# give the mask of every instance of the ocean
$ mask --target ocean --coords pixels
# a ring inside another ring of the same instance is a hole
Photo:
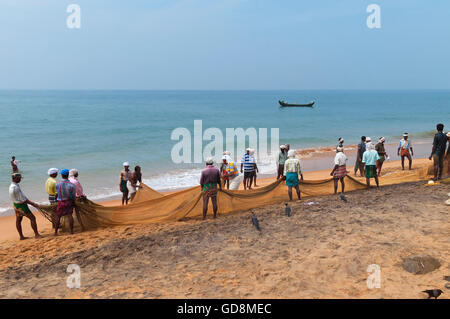
[[[32,201],[47,202],[44,185],[49,167],[64,168],[77,168],[80,173],[79,178],[89,198],[99,200],[119,195],[118,182],[123,161],[129,161],[132,166],[141,165],[145,183],[158,190],[172,190],[197,185],[200,171],[204,164],[177,164],[172,161],[171,150],[178,141],[171,139],[172,131],[177,128],[185,128],[194,134],[194,120],[202,120],[203,131],[209,128],[219,128],[225,136],[225,128],[268,128],[279,128],[279,143],[288,143],[295,149],[337,145],[338,137],[344,137],[346,145],[358,143],[361,134],[375,138],[385,136],[388,143],[397,142],[403,132],[409,132],[413,141],[429,141],[432,137],[437,123],[442,122],[450,128],[450,91],[207,91],[12,91],[0,91],[1,132],[0,137],[1,160],[0,165],[0,215],[8,215],[12,213],[8,195],[11,169],[10,162],[12,154],[21,161],[20,168],[23,175],[21,187]],[[278,103],[280,99],[291,102],[305,103],[311,101],[316,101],[314,108],[294,108],[280,109]],[[266,160],[260,167],[261,174],[271,174],[275,172],[275,164]]]

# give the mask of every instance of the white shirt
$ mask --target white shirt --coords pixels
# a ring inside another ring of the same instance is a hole
[[[341,166],[346,165],[347,158],[345,154],[342,152],[337,152],[334,161],[335,166],[336,165]]]
[[[12,182],[9,188],[9,194],[10,198],[13,203],[20,204],[26,202],[27,198],[26,197],[21,190],[19,185],[17,183],[13,182]]]

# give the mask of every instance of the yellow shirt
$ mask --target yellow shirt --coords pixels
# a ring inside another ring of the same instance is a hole
[[[49,177],[46,182],[45,184],[46,192],[50,195],[57,195],[56,184],[57,184],[56,180],[52,177]]]

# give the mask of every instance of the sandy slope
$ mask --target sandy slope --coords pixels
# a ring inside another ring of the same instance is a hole
[[[0,297],[129,298],[165,298],[169,297],[184,298],[226,297],[267,298],[425,298],[421,290],[440,287],[445,292],[440,298],[449,298],[450,290],[445,289],[443,275],[450,275],[450,210],[443,203],[450,191],[450,185],[424,186],[424,181],[348,193],[348,204],[333,195],[314,198],[292,204],[293,214],[291,218],[284,216],[284,205],[277,204],[255,210],[263,229],[259,234],[251,225],[249,211],[221,216],[216,220],[209,219],[204,222],[194,219],[168,224],[117,227],[55,238],[48,236],[40,240],[4,241],[0,243]],[[403,257],[424,253],[437,258],[443,263],[439,269],[424,275],[413,275],[403,270],[399,263]],[[82,268],[82,285],[80,289],[67,289],[66,284],[66,266],[75,262]],[[368,264],[380,265],[382,284],[381,289],[368,289],[366,284]],[[308,202],[319,202],[311,206]]]

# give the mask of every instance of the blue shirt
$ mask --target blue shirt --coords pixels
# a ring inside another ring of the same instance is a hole
[[[365,163],[365,165],[376,165],[376,161],[380,159],[380,156],[379,156],[377,151],[375,150],[371,150],[369,151],[365,151],[362,158],[362,163]]]
[[[64,180],[61,181],[56,184],[57,194],[57,201],[74,200],[75,200],[76,196],[76,190],[75,185],[74,185],[67,180],[62,179]]]

